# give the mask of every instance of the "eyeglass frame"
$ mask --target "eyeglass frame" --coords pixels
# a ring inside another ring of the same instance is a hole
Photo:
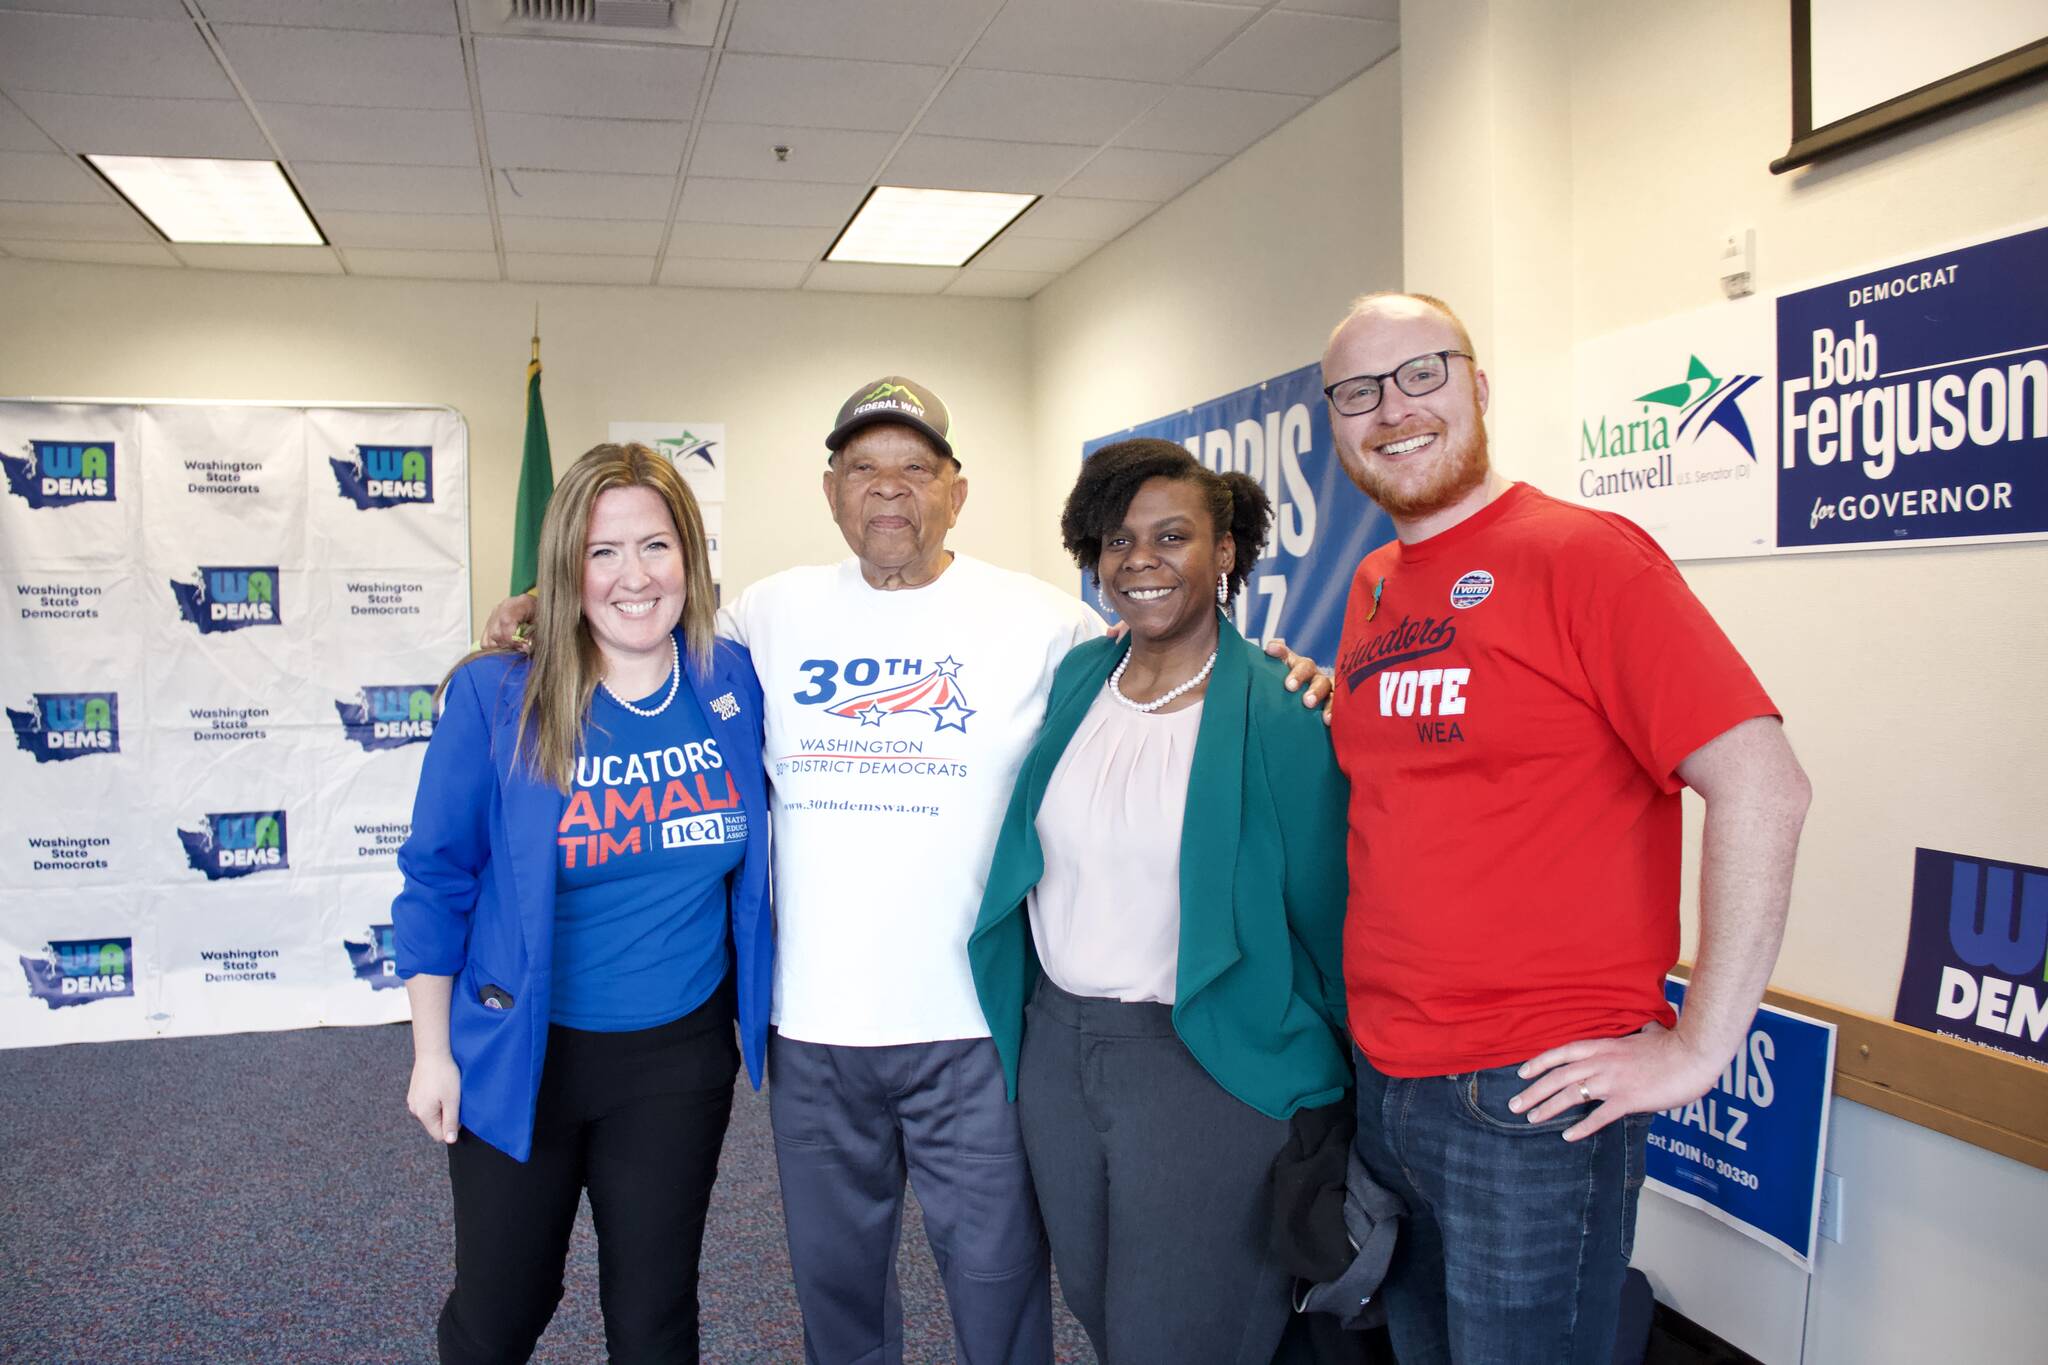
[[[1476,362],[1476,358],[1470,353],[1452,349],[1420,353],[1405,360],[1393,370],[1377,374],[1361,374],[1345,378],[1325,387],[1323,393],[1333,409],[1343,416],[1358,417],[1369,415],[1384,402],[1385,381],[1392,379],[1400,392],[1409,397],[1420,397],[1437,391],[1448,383],[1448,359],[1454,355]],[[1415,362],[1430,357],[1437,357],[1445,362],[1445,376],[1443,382],[1417,393],[1410,390],[1398,379],[1399,372]],[[1371,380],[1380,385],[1379,398],[1370,406],[1358,412],[1345,412],[1336,406],[1334,395],[1335,389],[1362,381]]]

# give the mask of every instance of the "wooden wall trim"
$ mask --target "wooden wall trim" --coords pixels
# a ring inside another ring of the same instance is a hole
[[[2048,1067],[1774,987],[1766,992],[1766,1003],[1837,1025],[1835,1094],[2048,1172]],[[1680,963],[1673,974],[1689,978],[1689,965]]]

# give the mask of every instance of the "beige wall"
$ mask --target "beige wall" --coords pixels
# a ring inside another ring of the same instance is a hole
[[[605,436],[610,420],[725,421],[732,459],[725,526],[725,581],[729,592],[790,563],[838,559],[847,553],[818,492],[826,436],[840,403],[858,384],[888,372],[905,372],[934,388],[954,410],[971,495],[953,544],[1004,566],[1029,568],[1031,535],[1020,513],[1032,499],[1026,305],[1020,302],[773,292],[412,282],[297,277],[0,261],[0,395],[361,400],[452,404],[470,424],[473,597],[478,617],[503,595],[509,571],[511,519],[523,433],[524,374],[535,303],[542,309],[545,408],[557,469]]]
[[[1399,284],[1401,243],[1400,78],[1398,57],[1389,57],[1298,117],[1050,286],[1031,302],[1037,475],[1032,566],[1039,575],[1066,586],[1077,581],[1057,538],[1057,515],[1078,469],[1082,443],[1318,360],[1326,335],[1353,294]]]
[[[1755,228],[1759,292],[1766,294],[2039,220],[2048,154],[2048,98],[2038,86],[1823,166],[1775,178],[1765,168],[1789,141],[1789,32],[1783,0],[1699,6],[1604,0],[1412,0],[1403,6],[1407,275],[1411,286],[1446,294],[1466,311],[1494,377],[1494,447],[1507,470],[1560,494],[1569,493],[1571,343],[1718,301],[1718,242],[1728,230]],[[1685,574],[1771,688],[1816,787],[1777,984],[1889,1017],[1903,959],[1915,845],[2048,863],[2048,725],[2040,717],[2042,641],[2048,640],[2048,544],[1864,552],[1687,564]],[[2048,1218],[2048,1175],[1844,1101],[1835,1103],[1828,1162],[1845,1180],[1845,1240],[1824,1243],[1813,1280],[1725,1227],[1660,1198],[1646,1199],[1637,1253],[1664,1299],[1768,1363],[2026,1359],[2039,1355],[2035,1230]]]

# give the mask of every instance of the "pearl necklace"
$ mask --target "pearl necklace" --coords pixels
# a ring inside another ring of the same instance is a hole
[[[667,691],[661,702],[651,708],[643,708],[627,701],[611,688],[608,681],[601,681],[601,685],[614,702],[632,714],[643,717],[657,716],[666,710],[677,694],[680,681],[680,669],[679,648],[673,635],[671,635],[672,667]]]
[[[1153,700],[1145,703],[1134,702],[1124,695],[1119,683],[1133,655],[1128,651],[1108,678],[1108,689],[1115,700],[1131,710],[1142,713],[1151,713],[1163,707],[1175,699],[1202,684],[1209,675],[1217,658],[1220,647],[1220,642],[1196,675]]]

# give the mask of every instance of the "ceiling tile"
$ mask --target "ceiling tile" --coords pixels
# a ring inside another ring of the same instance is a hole
[[[950,296],[1030,298],[1058,276],[1052,273],[987,269],[971,266],[960,271],[958,277],[944,292]]]
[[[497,280],[499,275],[498,261],[494,252],[368,249],[350,249],[344,253],[351,274],[365,276],[461,280]]]
[[[507,254],[507,275],[515,281],[645,285],[653,275],[653,259],[597,255],[557,255]]]
[[[25,113],[4,98],[0,98],[0,150],[52,152],[58,150],[57,146],[47,137]]]
[[[803,288],[808,290],[894,294],[938,294],[961,273],[957,270],[929,267],[822,262],[810,274]]]
[[[679,222],[673,226],[669,249],[670,256],[709,258],[730,260],[811,261],[819,259],[838,235],[838,228],[808,228]]]
[[[73,151],[152,156],[202,156],[268,160],[274,153],[241,101],[144,98],[26,91],[16,97],[24,110],[62,143]]]
[[[1178,195],[1227,160],[1223,156],[1109,147],[1061,189],[1064,195],[1076,197],[1098,197],[1127,200],[1150,199],[1162,203]]]
[[[1297,94],[1321,97],[1396,49],[1400,43],[1397,23],[1292,11],[1270,11],[1201,68],[1191,79],[1192,84]]]
[[[1166,92],[1166,86],[1079,77],[964,69],[956,72],[919,124],[919,133],[1004,140],[1096,145],[1106,141]]]
[[[384,166],[293,161],[292,172],[301,193],[315,210],[335,209],[379,213],[448,214],[488,214],[482,171],[473,169]]]
[[[945,73],[942,67],[813,58],[728,54],[720,62],[706,116],[713,121],[898,132],[908,127]]]
[[[421,33],[457,33],[456,5],[445,0],[200,0],[200,8],[212,23],[244,23]]]
[[[346,249],[387,249],[441,251],[488,251],[494,247],[490,219],[483,215],[432,215],[321,210],[317,220],[331,242]]]
[[[674,194],[674,177],[512,169],[498,168],[495,198],[501,218],[515,216],[594,219],[613,218],[648,220],[665,220]]]
[[[881,183],[914,187],[1046,194],[1065,180],[1093,153],[1093,147],[938,137],[920,134],[908,137],[879,177]]]
[[[969,53],[965,66],[1032,72],[1168,82],[1179,80],[1255,17],[1256,7],[1191,2],[1187,0],[1035,0],[1028,4],[1008,4]]]
[[[716,177],[868,184],[895,143],[897,134],[770,125],[706,123],[700,127],[689,170],[692,174]],[[779,145],[790,148],[788,161],[776,161],[773,149]]]
[[[678,170],[689,127],[687,123],[585,118],[515,113],[487,113],[486,128],[493,165],[545,169],[672,175]]]
[[[24,258],[109,264],[177,267],[181,264],[169,250],[161,245],[145,243],[77,241],[10,241],[0,243],[9,254]]]
[[[1106,198],[1075,198],[1053,197],[1041,200],[1020,219],[1012,230],[1043,238],[1069,238],[1101,242],[1115,238],[1158,209],[1158,203],[1150,201],[1129,201]]]
[[[68,156],[53,152],[0,152],[0,200],[54,203],[106,203],[112,197],[98,177]]]
[[[651,257],[659,250],[665,224],[658,221],[610,220],[508,217],[501,222],[507,252],[624,255]]]
[[[292,246],[256,246],[209,244],[205,245],[181,245],[176,249],[193,268],[252,272],[338,275],[343,273],[340,262],[334,251],[326,247]]]
[[[1398,23],[1400,15],[1400,0],[1282,0],[1276,8],[1381,20]]]
[[[0,10],[13,9],[75,14],[113,16],[186,22],[190,19],[181,0],[0,0]]]
[[[468,109],[469,95],[460,41],[449,36],[230,25],[215,29],[239,80],[254,99],[316,104],[438,109]]]
[[[660,278],[660,284],[671,286],[765,289],[796,289],[810,265],[804,261],[715,260],[671,257],[664,264]]]
[[[1117,140],[1118,145],[1149,149],[1236,155],[1309,106],[1313,101],[1305,96],[1195,87],[1179,87]]]
[[[706,49],[675,46],[629,46],[618,44],[485,36],[475,40],[481,96],[486,111],[563,114],[590,117],[685,120],[691,116],[708,61]]]
[[[354,107],[270,102],[262,105],[261,113],[283,152],[294,161],[349,162],[394,165],[477,167],[481,165],[472,116],[468,110]]]
[[[0,239],[141,242],[158,242],[158,237],[134,211],[121,204],[39,204],[0,202]]]
[[[792,55],[826,56],[884,61],[950,64],[979,29],[998,0],[738,0],[726,42],[727,51]]]
[[[237,94],[192,23],[0,11],[0,87],[11,93],[28,90],[202,99],[232,99]]]
[[[676,216],[680,221],[770,225],[837,229],[843,225],[863,199],[865,191],[855,186],[715,178],[692,176],[686,181]]]
[[[1005,233],[974,258],[973,266],[998,270],[1057,273],[1066,271],[1099,249],[1104,243],[1071,239],[1018,237]]]

